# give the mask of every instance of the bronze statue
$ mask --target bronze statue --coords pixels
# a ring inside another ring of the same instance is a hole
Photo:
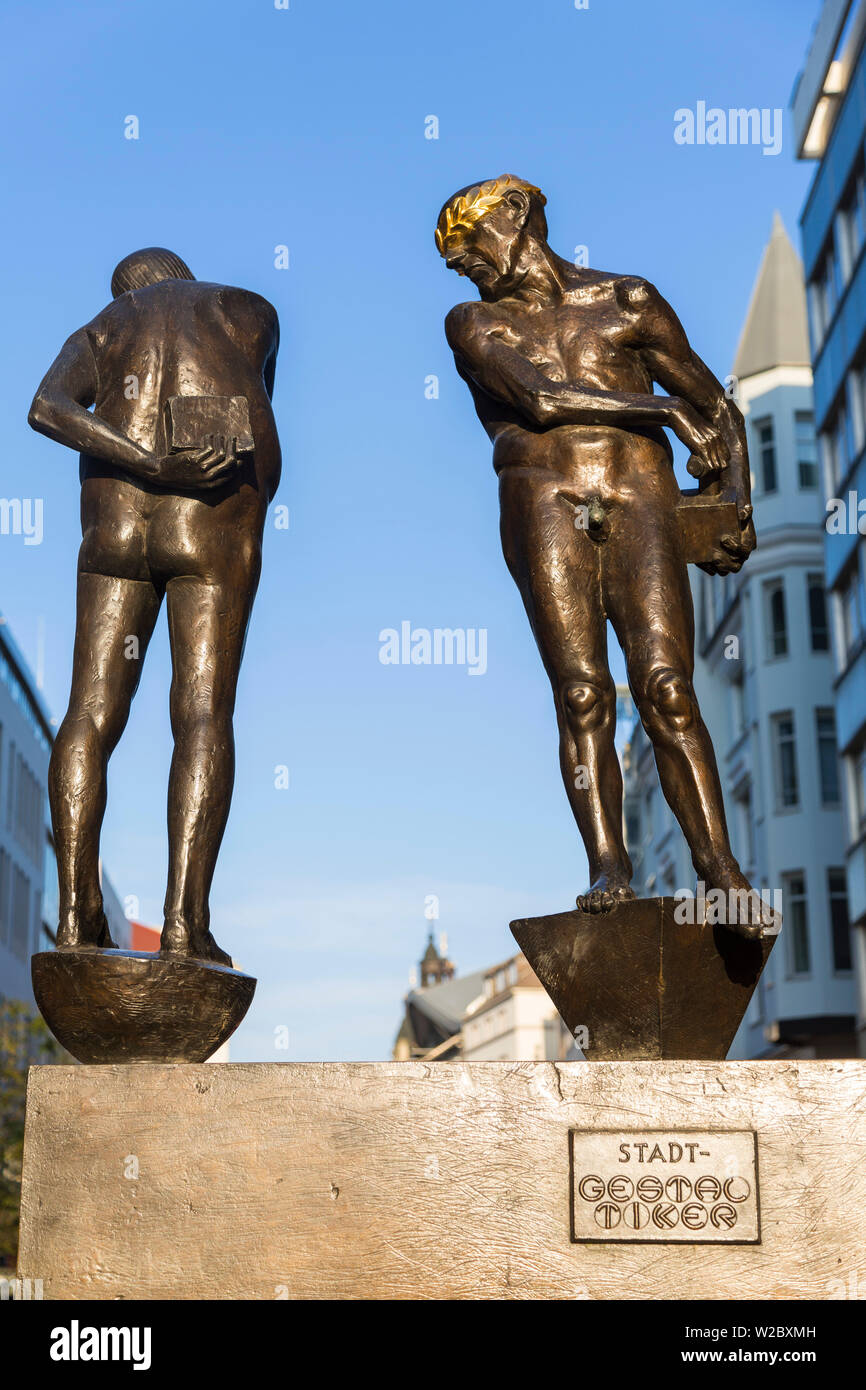
[[[447,338],[493,447],[499,482],[503,552],[522,597],[555,697],[564,785],[588,856],[591,884],[576,900],[583,912],[601,913],[634,898],[622,824],[622,779],[615,747],[615,692],[606,657],[607,618],[622,646],[637,710],[652,742],[663,792],[685,835],[699,879],[747,905],[730,927],[744,937],[760,937],[765,916],[730,848],[716,761],[693,689],[694,618],[686,561],[697,558],[712,575],[738,571],[755,545],[747,448],[742,414],[694,351],[672,309],[652,285],[640,277],[577,268],[548,246],[544,194],[522,179],[506,176],[462,188],[448,199],[439,216],[435,242],[448,267],[473,280],[481,300],[459,304],[446,317]],[[708,512],[684,506],[665,426],[690,448],[689,472],[700,480],[699,503],[714,502]],[[703,525],[697,551],[690,526],[699,514]],[[655,381],[669,394],[652,394]],[[708,542],[706,521],[717,527]]]
[[[174,748],[168,794],[169,872],[161,950],[164,955],[231,966],[209,931],[209,892],[230,803],[234,774],[233,705],[246,631],[259,578],[264,518],[280,477],[280,449],[271,403],[279,333],[276,311],[261,295],[196,279],[180,258],[158,247],[128,255],[113,272],[111,303],[68,339],[36,393],[28,418],[33,428],[80,453],[82,540],[78,566],[77,622],[70,704],[54,744],[49,773],[49,794],[59,870],[60,910],[58,948],[112,948],[99,885],[99,838],[105,808],[107,762],[123,731],[162,600],[166,599],[173,671],[170,704]]]

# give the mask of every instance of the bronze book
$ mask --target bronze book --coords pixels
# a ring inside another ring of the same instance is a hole
[[[730,535],[736,537],[741,533],[735,503],[721,500],[715,495],[694,491],[683,491],[683,501],[676,507],[683,543],[683,550],[685,562],[698,564],[710,561],[722,535]]]
[[[250,423],[247,398],[243,396],[214,396],[172,396],[166,402],[166,434],[169,451],[174,452],[189,448],[204,447],[208,435],[221,435],[227,438],[237,438],[237,453],[252,452],[254,444]]]

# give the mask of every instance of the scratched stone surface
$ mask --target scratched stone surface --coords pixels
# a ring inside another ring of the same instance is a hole
[[[36,1067],[31,1070],[25,1147],[19,1274],[42,1279],[48,1299],[546,1299],[828,1299],[866,1285],[866,1061],[780,1061],[776,1062],[420,1063]],[[760,1194],[760,1244],[575,1243],[571,1237],[571,1133],[595,1131],[623,1131],[621,1142],[640,1143],[642,1131],[660,1131],[677,1143],[685,1131],[753,1131],[757,1136]]]

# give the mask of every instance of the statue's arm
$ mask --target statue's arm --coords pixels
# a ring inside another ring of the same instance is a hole
[[[682,325],[671,307],[653,286],[640,281],[632,296],[641,306],[641,333],[643,356],[654,379],[666,390],[680,395],[720,431],[726,447],[725,483],[737,491],[741,509],[750,508],[750,475],[747,444],[743,417],[734,401],[727,396],[720,382],[692,349]],[[702,468],[698,459],[689,471],[700,478],[704,472],[720,470]]]
[[[673,424],[672,411],[674,404],[669,397],[600,391],[555,381],[548,377],[514,348],[502,340],[474,304],[454,306],[445,319],[446,337],[459,364],[470,379],[490,396],[508,404],[525,416],[530,423],[543,428],[572,424],[626,423],[643,426]]]
[[[720,546],[734,560],[737,570],[757,545],[752,515],[750,468],[743,416],[734,402],[727,396],[720,382],[692,349],[685,332],[673,310],[654,287],[645,282],[638,282],[629,293],[639,312],[642,354],[654,379],[667,390],[679,392],[684,399],[718,430],[723,442],[726,459],[721,468],[705,457],[692,457],[688,471],[700,478],[717,475],[716,486],[722,495],[735,503],[739,522],[739,534],[721,537]],[[714,564],[702,565],[709,573],[726,572]]]
[[[95,357],[86,329],[80,329],[67,340],[39,387],[31,404],[28,421],[32,428],[67,447],[148,477],[154,462],[149,452],[112,426],[94,415],[88,408],[94,402],[98,388],[98,371]]]
[[[500,338],[477,305],[470,303],[452,308],[445,321],[446,335],[461,371],[489,395],[508,404],[525,416],[529,423],[544,429],[564,425],[609,425],[625,428],[670,426],[691,450],[710,455],[722,445],[717,430],[698,415],[687,402],[675,396],[597,390],[551,379]]]
[[[263,380],[268,397],[272,400],[275,381],[275,373],[280,337],[278,320],[274,312],[273,336],[270,349],[263,368]]]
[[[67,340],[39,387],[31,405],[28,421],[32,428],[67,447],[109,463],[139,480],[165,487],[210,488],[221,486],[233,473],[237,465],[232,442],[219,438],[211,438],[204,448],[185,450],[160,458],[90,411],[98,390],[98,366],[86,329],[80,329]]]

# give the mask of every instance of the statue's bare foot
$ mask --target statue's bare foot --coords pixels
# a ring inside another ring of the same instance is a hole
[[[592,913],[608,912],[621,902],[634,900],[635,895],[630,886],[630,875],[624,870],[614,871],[599,874],[586,892],[577,896],[576,904],[579,910]]]
[[[725,909],[716,913],[717,921],[729,930],[749,940],[759,939],[765,934],[777,934],[781,928],[781,916],[772,909],[752,886],[733,859],[719,862],[706,875],[706,892],[721,890],[725,895]]]
[[[210,962],[232,968],[233,964],[231,957],[218,946],[210,931],[195,933],[183,923],[165,923],[161,936],[160,955],[173,955]]]
[[[232,957],[221,949],[216,942],[210,931],[207,931],[202,941],[198,945],[196,951],[197,957],[214,963],[233,968]]]
[[[101,913],[102,923],[96,943],[99,949],[118,949],[117,945],[111,935],[107,918],[104,912]]]
[[[90,913],[69,913],[67,917],[59,923],[56,940],[57,949],[118,949],[111,936],[107,918],[101,905]]]

